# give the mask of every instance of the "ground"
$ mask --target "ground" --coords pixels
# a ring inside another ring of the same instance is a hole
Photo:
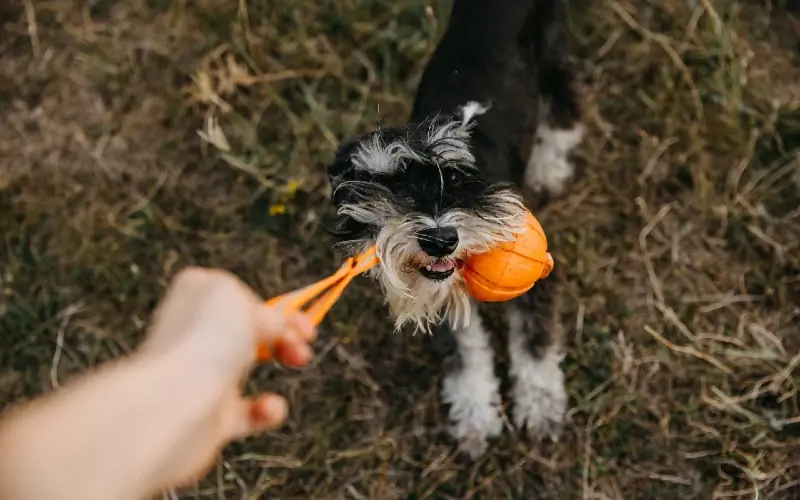
[[[773,0],[573,0],[569,13],[586,105],[587,138],[576,157],[580,177],[567,194],[539,212],[564,281],[569,351],[564,364],[570,396],[569,422],[559,443],[537,443],[508,429],[476,463],[458,455],[448,435],[438,391],[442,374],[429,338],[394,333],[375,285],[360,279],[334,309],[320,336],[314,366],[297,372],[266,365],[256,371],[247,390],[274,388],[292,401],[291,422],[279,432],[229,446],[211,475],[179,498],[384,499],[622,499],[800,499],[800,33],[796,2]],[[442,2],[418,0],[349,0],[337,2],[182,0],[30,0],[0,5],[0,407],[48,391],[80,371],[133,349],[141,339],[153,307],[171,276],[186,265],[218,266],[234,272],[266,297],[319,279],[339,265],[323,226],[330,214],[323,170],[340,140],[380,124],[398,123],[408,114],[416,81],[443,25]]]

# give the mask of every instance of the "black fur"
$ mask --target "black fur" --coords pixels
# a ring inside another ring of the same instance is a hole
[[[480,0],[455,0],[449,25],[424,72],[417,90],[411,118],[412,123],[438,113],[451,112],[468,101],[489,102],[492,108],[479,118],[471,143],[479,165],[490,179],[519,183],[532,147],[532,141],[544,104],[549,108],[548,119],[556,128],[573,128],[580,114],[571,61],[568,56],[569,37],[564,18],[564,6],[561,0],[502,0],[489,2]]]
[[[457,208],[473,211],[479,216],[492,215],[492,207],[482,202],[487,196],[510,187],[510,183],[497,180],[493,182],[486,176],[487,168],[464,168],[463,164],[441,162],[441,169],[433,168],[428,158],[434,156],[431,151],[437,144],[426,144],[426,136],[431,127],[441,124],[458,115],[437,113],[430,117],[424,117],[405,126],[382,129],[368,134],[355,141],[348,142],[339,149],[335,161],[327,168],[333,191],[332,200],[335,206],[365,198],[381,198],[389,201],[403,211],[409,213],[417,212],[435,217],[449,210]],[[379,135],[383,143],[402,141],[426,156],[426,161],[406,160],[402,168],[391,174],[381,174],[358,170],[352,165],[351,156],[359,143],[369,142],[374,135]],[[332,233],[343,241],[360,239],[380,229],[354,221],[351,217],[341,217]],[[481,151],[472,144],[473,154]]]
[[[336,191],[343,180],[379,181],[391,189],[413,183],[424,186],[429,194],[417,193],[412,207],[432,214],[437,208],[435,197],[430,196],[441,188],[436,170],[412,168],[386,179],[376,179],[354,170],[350,157],[357,143],[369,139],[371,134],[380,134],[386,142],[398,137],[418,143],[432,121],[445,119],[458,114],[460,107],[470,101],[490,104],[490,110],[478,118],[470,143],[479,171],[461,182],[466,183],[463,199],[474,198],[475,194],[495,183],[519,185],[533,145],[533,138],[542,113],[554,128],[570,129],[579,121],[580,109],[568,47],[569,36],[564,19],[564,3],[560,0],[455,0],[447,29],[425,69],[418,87],[408,125],[379,130],[343,145],[327,171],[335,193],[333,201],[336,207],[348,199],[348,189]],[[345,233],[337,232],[343,238],[348,233],[357,234],[351,222],[340,221],[340,228],[348,227]]]

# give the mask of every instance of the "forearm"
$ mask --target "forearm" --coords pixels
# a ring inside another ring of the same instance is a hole
[[[179,373],[175,373],[175,364],[166,356],[132,357],[103,367],[98,371],[16,412],[6,422],[0,422],[0,497],[23,500],[78,499],[135,499],[151,492],[157,481],[165,446],[174,446],[193,411],[202,412],[192,401],[192,395],[185,392]]]

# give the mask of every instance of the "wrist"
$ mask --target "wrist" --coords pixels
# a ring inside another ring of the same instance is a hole
[[[55,391],[14,410],[5,421],[0,434],[0,485],[1,497],[25,499],[43,499],[47,498],[78,499],[110,498],[117,492],[114,488],[123,467],[117,459],[119,440],[128,435],[122,431],[127,419],[119,419],[118,413],[125,411],[124,400],[138,395],[131,394],[130,379],[137,378],[138,364],[134,358],[123,358],[103,365],[89,373],[80,375]]]
[[[150,480],[161,450],[179,424],[169,410],[181,406],[168,380],[174,375],[164,357],[133,355],[100,367],[94,373],[81,376],[57,391],[14,412],[0,429],[0,497],[26,499],[133,499],[149,492]]]

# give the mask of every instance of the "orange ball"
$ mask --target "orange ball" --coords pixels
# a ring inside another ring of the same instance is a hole
[[[554,265],[552,257],[547,250],[547,240],[542,227],[533,214],[528,212],[525,231],[518,233],[514,240],[501,243],[488,252],[474,255],[467,260],[461,272],[470,293],[475,299],[485,302],[498,302],[510,300],[523,294],[532,288],[536,281],[549,275]]]

